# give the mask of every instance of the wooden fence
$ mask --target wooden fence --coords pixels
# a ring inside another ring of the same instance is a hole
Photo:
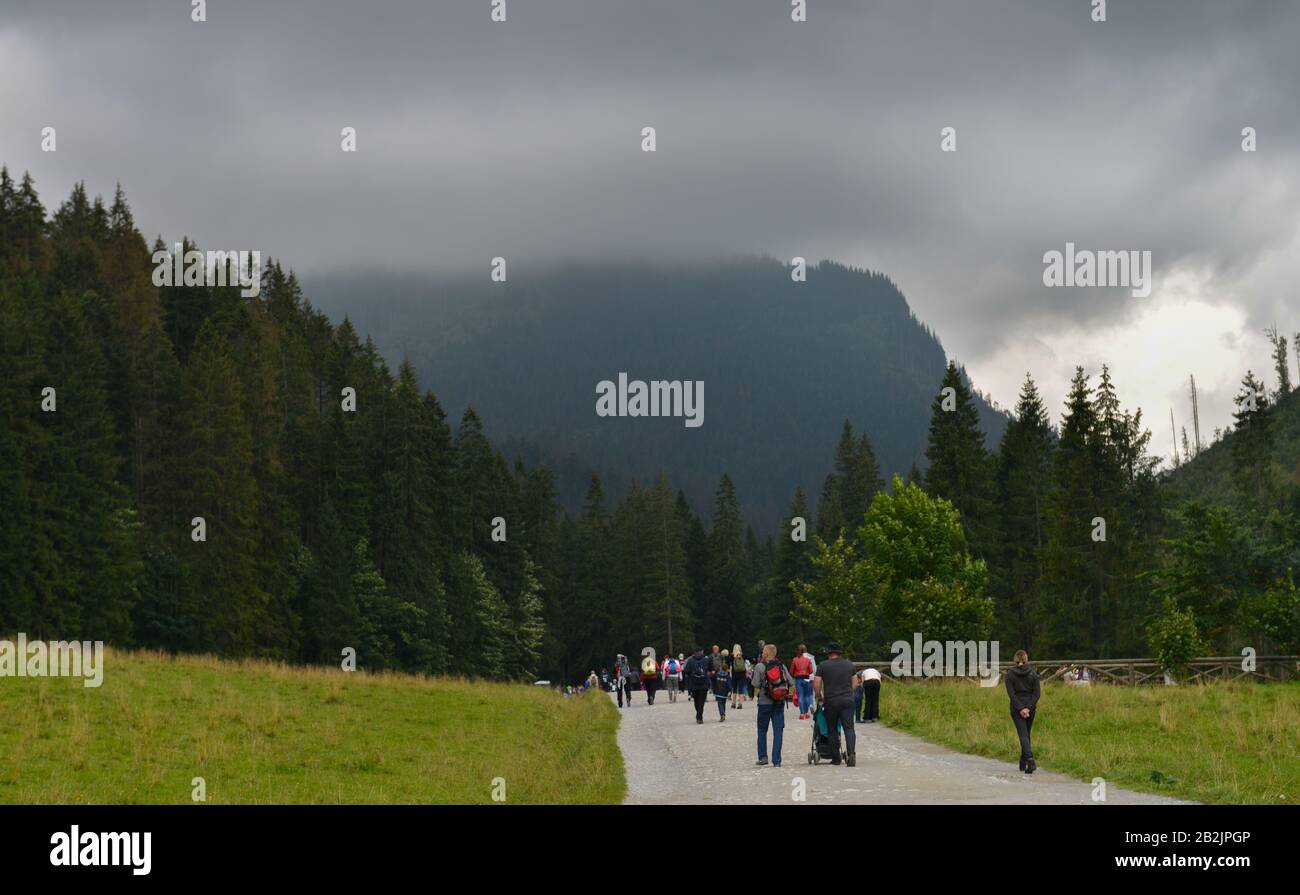
[[[1243,668],[1244,658],[1240,656],[1204,657],[1190,660],[1186,670],[1178,682],[1182,684],[1201,683],[1226,680],[1245,680],[1282,682],[1300,680],[1300,655],[1284,656],[1255,656],[1253,671]],[[1157,660],[1149,658],[1132,659],[1077,660],[1031,660],[1032,665],[1043,681],[1065,681],[1070,669],[1088,669],[1092,683],[1128,685],[1165,684],[1165,677]],[[878,662],[854,662],[858,669],[874,667],[886,678],[902,681],[923,679],[912,676],[892,676],[890,661]],[[1004,673],[1015,663],[999,662],[999,670]],[[974,679],[977,670],[971,668],[966,676]]]

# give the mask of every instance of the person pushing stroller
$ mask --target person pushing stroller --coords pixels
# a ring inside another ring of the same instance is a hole
[[[825,723],[830,744],[831,763],[838,766],[841,762],[840,747],[840,731],[844,733],[846,749],[842,761],[851,768],[856,765],[855,746],[853,681],[855,673],[852,663],[843,657],[843,649],[837,642],[831,642],[827,647],[828,658],[817,665],[813,683],[817,702],[825,712]]]

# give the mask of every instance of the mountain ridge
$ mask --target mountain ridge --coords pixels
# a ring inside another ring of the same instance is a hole
[[[807,268],[807,282],[793,283],[788,265],[769,257],[743,257],[674,265],[645,262],[567,262],[510,268],[507,283],[493,283],[487,275],[305,277],[311,301],[334,316],[349,316],[393,364],[407,357],[453,415],[473,405],[509,456],[553,463],[563,504],[575,510],[593,471],[601,475],[610,493],[620,494],[632,478],[648,481],[663,470],[699,512],[710,509],[719,476],[729,472],[744,500],[745,518],[763,532],[780,520],[797,485],[815,502],[845,418],[870,437],[884,475],[923,466],[931,404],[949,360],[935,332],[918,319],[890,277],[826,260]],[[695,430],[684,428],[681,419],[601,418],[595,413],[596,384],[622,372],[631,378],[705,381],[705,425]],[[995,446],[1008,417],[981,395],[976,398],[988,445]]]

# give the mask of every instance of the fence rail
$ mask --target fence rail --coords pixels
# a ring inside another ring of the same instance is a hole
[[[1184,684],[1226,680],[1252,680],[1264,682],[1280,682],[1300,680],[1300,655],[1256,656],[1252,670],[1245,670],[1243,656],[1203,657],[1190,660],[1179,682]],[[1043,681],[1064,680],[1071,668],[1088,670],[1093,683],[1106,683],[1132,686],[1139,685],[1165,684],[1165,676],[1157,659],[1149,658],[1130,659],[1036,660],[1031,663]],[[883,676],[902,681],[921,679],[911,676],[892,677],[890,661],[876,662],[854,662],[857,669],[876,668]],[[999,672],[1006,672],[1015,663],[999,662]],[[966,677],[975,677],[978,669],[970,668]]]

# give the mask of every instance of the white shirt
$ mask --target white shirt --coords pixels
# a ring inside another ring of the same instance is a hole
[[[882,679],[880,673],[876,668],[866,668],[861,673],[861,678],[864,682],[868,680],[874,680],[878,681]]]
[[[808,652],[804,652],[802,655],[810,660],[811,664],[811,677],[815,677],[817,664],[814,656]]]

